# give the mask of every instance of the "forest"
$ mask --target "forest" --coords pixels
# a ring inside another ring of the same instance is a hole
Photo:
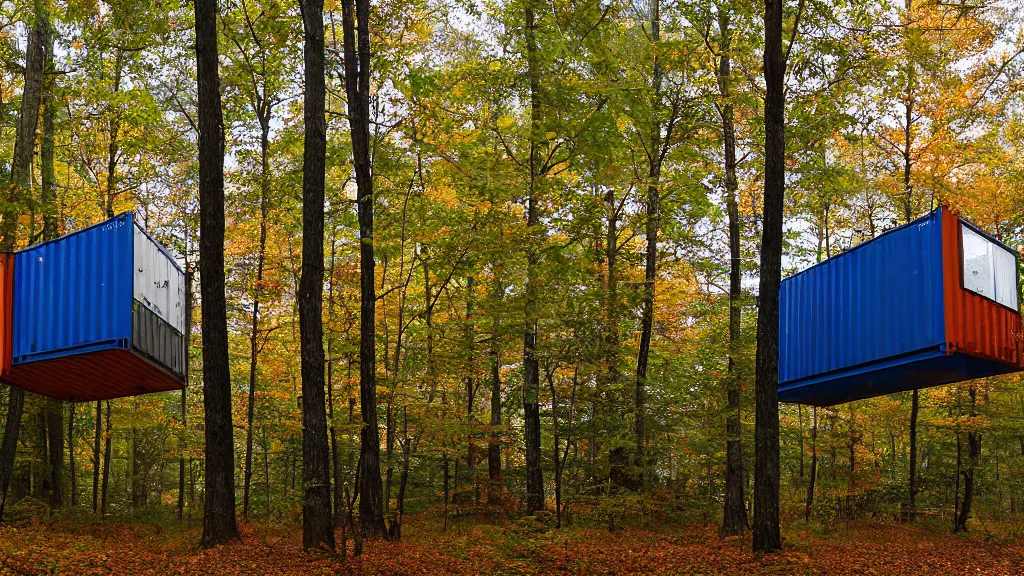
[[[0,574],[1013,574],[1024,570],[1024,377],[1012,373],[819,407],[778,401],[780,280],[944,207],[1017,251],[1024,242],[1024,5],[1014,0],[208,0],[2,0],[0,9],[0,253],[20,250],[128,212],[174,255],[185,275],[186,388],[92,402],[68,402],[0,385]]]

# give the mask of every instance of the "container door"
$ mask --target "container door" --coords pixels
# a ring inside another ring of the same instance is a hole
[[[184,374],[185,352],[184,275],[171,256],[137,225],[134,230],[134,273],[133,333],[132,342],[133,348],[161,365],[179,378]]]
[[[137,225],[134,230],[134,299],[161,319],[180,334],[184,333],[184,275],[172,258],[156,241],[151,238]]]

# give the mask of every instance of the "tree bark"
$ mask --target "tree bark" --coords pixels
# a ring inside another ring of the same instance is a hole
[[[77,507],[78,503],[77,496],[77,488],[76,467],[74,453],[75,407],[75,403],[70,402],[69,408],[67,442],[68,446],[69,478],[69,483],[71,502],[71,507]]]
[[[536,352],[538,329],[538,298],[537,289],[539,258],[535,244],[536,240],[532,238],[527,242],[526,256],[527,264],[527,283],[525,291],[524,311],[523,398],[526,453],[526,508],[529,515],[545,509],[543,474],[541,464],[541,434],[539,408],[539,364]],[[527,226],[531,235],[537,235],[540,226],[538,189],[540,176],[541,118],[540,78],[536,32],[534,0],[527,0],[525,7],[525,27],[527,58],[527,74],[529,81],[531,126],[530,131],[529,178],[527,204]]]
[[[5,195],[6,207],[0,217],[0,252],[12,252],[16,244],[17,224],[23,202],[27,200],[30,184],[32,159],[37,127],[42,88],[45,48],[48,44],[49,30],[49,17],[41,0],[36,0],[35,21],[29,31],[21,105],[16,129],[14,149],[9,185]],[[24,405],[24,390],[12,386],[9,393],[7,415],[3,440],[0,446],[0,519],[2,519],[13,467]]]
[[[753,548],[756,552],[781,550],[781,539],[779,523],[779,491],[780,487],[778,389],[778,354],[779,298],[781,275],[785,181],[785,107],[784,80],[786,64],[782,46],[783,0],[765,0],[765,32],[764,71],[766,86],[765,111],[765,180],[759,292],[759,312],[757,322],[755,456]]]
[[[272,116],[272,108],[264,89],[263,95],[254,94],[254,111],[260,126],[260,205],[259,238],[257,257],[257,270],[254,288],[251,314],[249,384],[247,408],[246,446],[243,497],[243,517],[248,521],[252,473],[253,434],[255,401],[255,394],[257,382],[259,348],[258,344],[261,296],[266,256],[267,224],[269,209],[270,180],[269,155],[269,133]]]
[[[467,279],[467,287],[465,327],[467,356],[465,383],[466,391],[467,454],[466,452],[467,471],[469,475],[470,484],[474,494],[474,500],[478,501],[479,492],[477,488],[475,453],[475,428],[473,418],[473,412],[475,397],[475,381],[473,375],[474,360],[475,356],[474,347],[475,331],[473,319],[473,300],[474,278],[471,274]]]
[[[817,406],[812,408],[813,412],[812,417],[811,446],[812,452],[809,475],[809,479],[805,507],[805,520],[810,521],[812,515],[814,498],[818,456],[816,443],[817,437]]]
[[[299,306],[301,349],[303,438],[303,549],[322,547],[335,549],[334,539],[325,397],[323,331],[324,223],[326,138],[323,0],[302,0],[304,39],[304,89],[303,225],[302,268],[298,298]]]
[[[492,318],[491,341],[489,351],[491,366],[490,424],[491,429],[488,447],[488,503],[494,505],[499,504],[501,500],[501,487],[502,483],[501,468],[501,438],[497,428],[502,425],[501,414],[500,341],[500,313],[495,311]],[[503,290],[500,282],[496,276],[493,281],[493,293],[496,303],[500,303],[503,298]]]
[[[364,538],[379,538],[387,535],[384,519],[383,489],[380,471],[380,441],[377,412],[375,341],[376,335],[375,317],[374,252],[374,202],[369,133],[370,57],[369,0],[342,0],[345,79],[353,158],[357,187],[357,206],[360,235],[360,391],[362,422],[361,438],[360,497],[359,507],[361,532]]]
[[[916,497],[917,487],[916,483],[917,469],[917,425],[919,409],[919,392],[916,388],[912,393],[910,422],[909,431],[910,438],[909,443],[909,507],[906,520],[913,521],[916,514]]]
[[[114,217],[114,202],[117,192],[117,166],[119,158],[119,151],[120,119],[114,111],[109,110],[110,116],[108,126],[108,148],[106,193],[104,198],[106,214],[108,218]],[[116,52],[112,90],[113,94],[120,93],[125,52],[119,45]]]
[[[332,348],[333,338],[328,337],[327,348],[327,373],[326,386],[328,406],[328,426],[330,437],[330,445],[331,463],[333,474],[333,508],[335,526],[344,525],[344,515],[343,486],[335,417],[333,387],[334,355]],[[334,314],[334,285],[336,254],[336,239],[335,232],[332,227],[331,242],[331,251],[328,287],[328,317],[333,327],[335,319]]]
[[[111,450],[112,444],[111,407],[109,399],[105,402],[106,410],[105,447],[104,452],[102,489],[101,500],[101,518],[106,516],[108,509],[108,493],[110,474]]]
[[[976,387],[972,384],[969,389],[971,425],[972,427],[967,436],[968,444],[968,467],[962,472],[964,489],[962,502],[956,521],[955,532],[967,532],[967,522],[970,516],[973,502],[975,471],[978,467],[981,454],[981,434],[973,429],[974,425],[973,419],[976,415],[977,392]]]
[[[64,453],[63,414],[61,401],[53,398],[47,398],[45,408],[48,451],[50,482],[49,504],[51,509],[59,509],[63,504],[63,457]]]
[[[739,352],[741,332],[741,288],[740,220],[737,197],[736,148],[730,54],[732,37],[729,11],[720,7],[718,21],[721,38],[718,74],[718,84],[722,103],[720,108],[723,131],[725,185],[729,234],[730,265],[729,302],[729,348],[727,372],[726,461],[726,487],[722,531],[727,534],[742,534],[747,525],[746,509],[744,504],[740,384],[735,368],[735,360]]]
[[[205,491],[202,546],[214,546],[239,538],[235,510],[234,451],[231,402],[231,389],[226,311],[224,251],[224,133],[218,70],[217,0],[195,0],[195,23],[198,93],[199,143],[200,255],[200,269],[205,427]]]
[[[17,123],[9,184],[5,194],[5,207],[0,224],[0,251],[11,252],[15,247],[17,232],[17,222],[29,198],[29,189],[31,185],[31,170],[42,94],[45,53],[49,44],[49,16],[42,0],[36,0],[34,21],[29,29],[21,104]],[[0,462],[0,484],[3,484],[3,466]],[[0,453],[1,462],[7,453]]]
[[[102,414],[102,401],[96,401],[95,424],[95,430],[93,456],[93,479],[92,508],[94,513],[100,512],[99,499],[101,460]]]
[[[193,271],[189,257],[188,244],[186,239],[185,262],[185,332],[183,336],[185,340],[185,351],[184,378],[187,386],[190,380],[190,351],[193,307]],[[181,428],[180,445],[178,491],[177,514],[179,524],[183,522],[185,502],[185,486],[186,470],[185,453],[187,437],[187,387],[181,390],[180,406]]]
[[[41,196],[43,208],[43,222],[42,241],[57,239],[56,198],[54,163],[54,124],[56,107],[55,82],[53,59],[54,30],[47,26],[48,31],[45,43],[44,71],[42,95],[43,116],[40,146]],[[47,418],[49,468],[51,489],[49,502],[52,509],[58,509],[63,503],[63,426],[62,401],[47,397],[45,410]]]
[[[634,465],[638,469],[642,486],[647,485],[646,436],[646,392],[649,356],[653,330],[655,291],[657,268],[657,241],[660,224],[660,180],[664,150],[661,119],[657,112],[661,102],[663,72],[656,48],[653,62],[652,79],[652,93],[655,110],[648,149],[648,172],[645,233],[646,239],[644,288],[642,299],[641,328],[637,360],[634,401],[634,434],[635,452]],[[652,0],[650,20],[652,42],[656,45],[661,41],[660,28],[661,0]]]

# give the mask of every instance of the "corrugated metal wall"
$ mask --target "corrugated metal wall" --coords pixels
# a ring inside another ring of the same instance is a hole
[[[129,214],[122,214],[116,218],[59,239],[31,247],[15,254],[16,281],[14,290],[13,337],[13,360],[14,364],[58,357],[68,354],[118,345],[127,348],[132,328],[132,274],[128,264],[132,259],[133,228]]]
[[[13,254],[0,254],[0,376],[6,375],[9,371],[11,365],[13,344],[12,339],[12,324],[11,320],[13,292]]]
[[[171,327],[168,323],[140,303],[136,302],[133,317],[133,327],[132,344],[133,348],[170,370],[174,374],[180,378],[184,377],[185,355],[184,339],[182,335]]]
[[[946,337],[952,351],[964,352],[976,356],[1021,366],[1021,319],[1019,311],[1013,310],[964,289],[962,284],[960,219],[942,207],[942,221],[944,258]]]
[[[184,275],[170,255],[154,240],[136,225],[134,232],[134,299],[161,318],[180,334],[184,332],[185,317],[184,312]]]
[[[779,380],[784,383],[938,346],[945,342],[940,213],[936,211],[906,226],[894,230],[782,281],[780,300],[780,341]]]

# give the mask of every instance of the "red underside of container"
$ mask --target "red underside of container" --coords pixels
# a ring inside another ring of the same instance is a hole
[[[12,366],[3,378],[4,382],[37,394],[73,401],[88,401],[110,399],[162,391],[179,390],[183,387],[175,378],[135,353],[124,349],[110,349]]]
[[[969,291],[963,288],[961,265],[960,219],[943,207],[942,224],[944,299],[946,326],[947,354],[959,352],[1024,368],[1021,346],[1021,317],[1019,313]]]

